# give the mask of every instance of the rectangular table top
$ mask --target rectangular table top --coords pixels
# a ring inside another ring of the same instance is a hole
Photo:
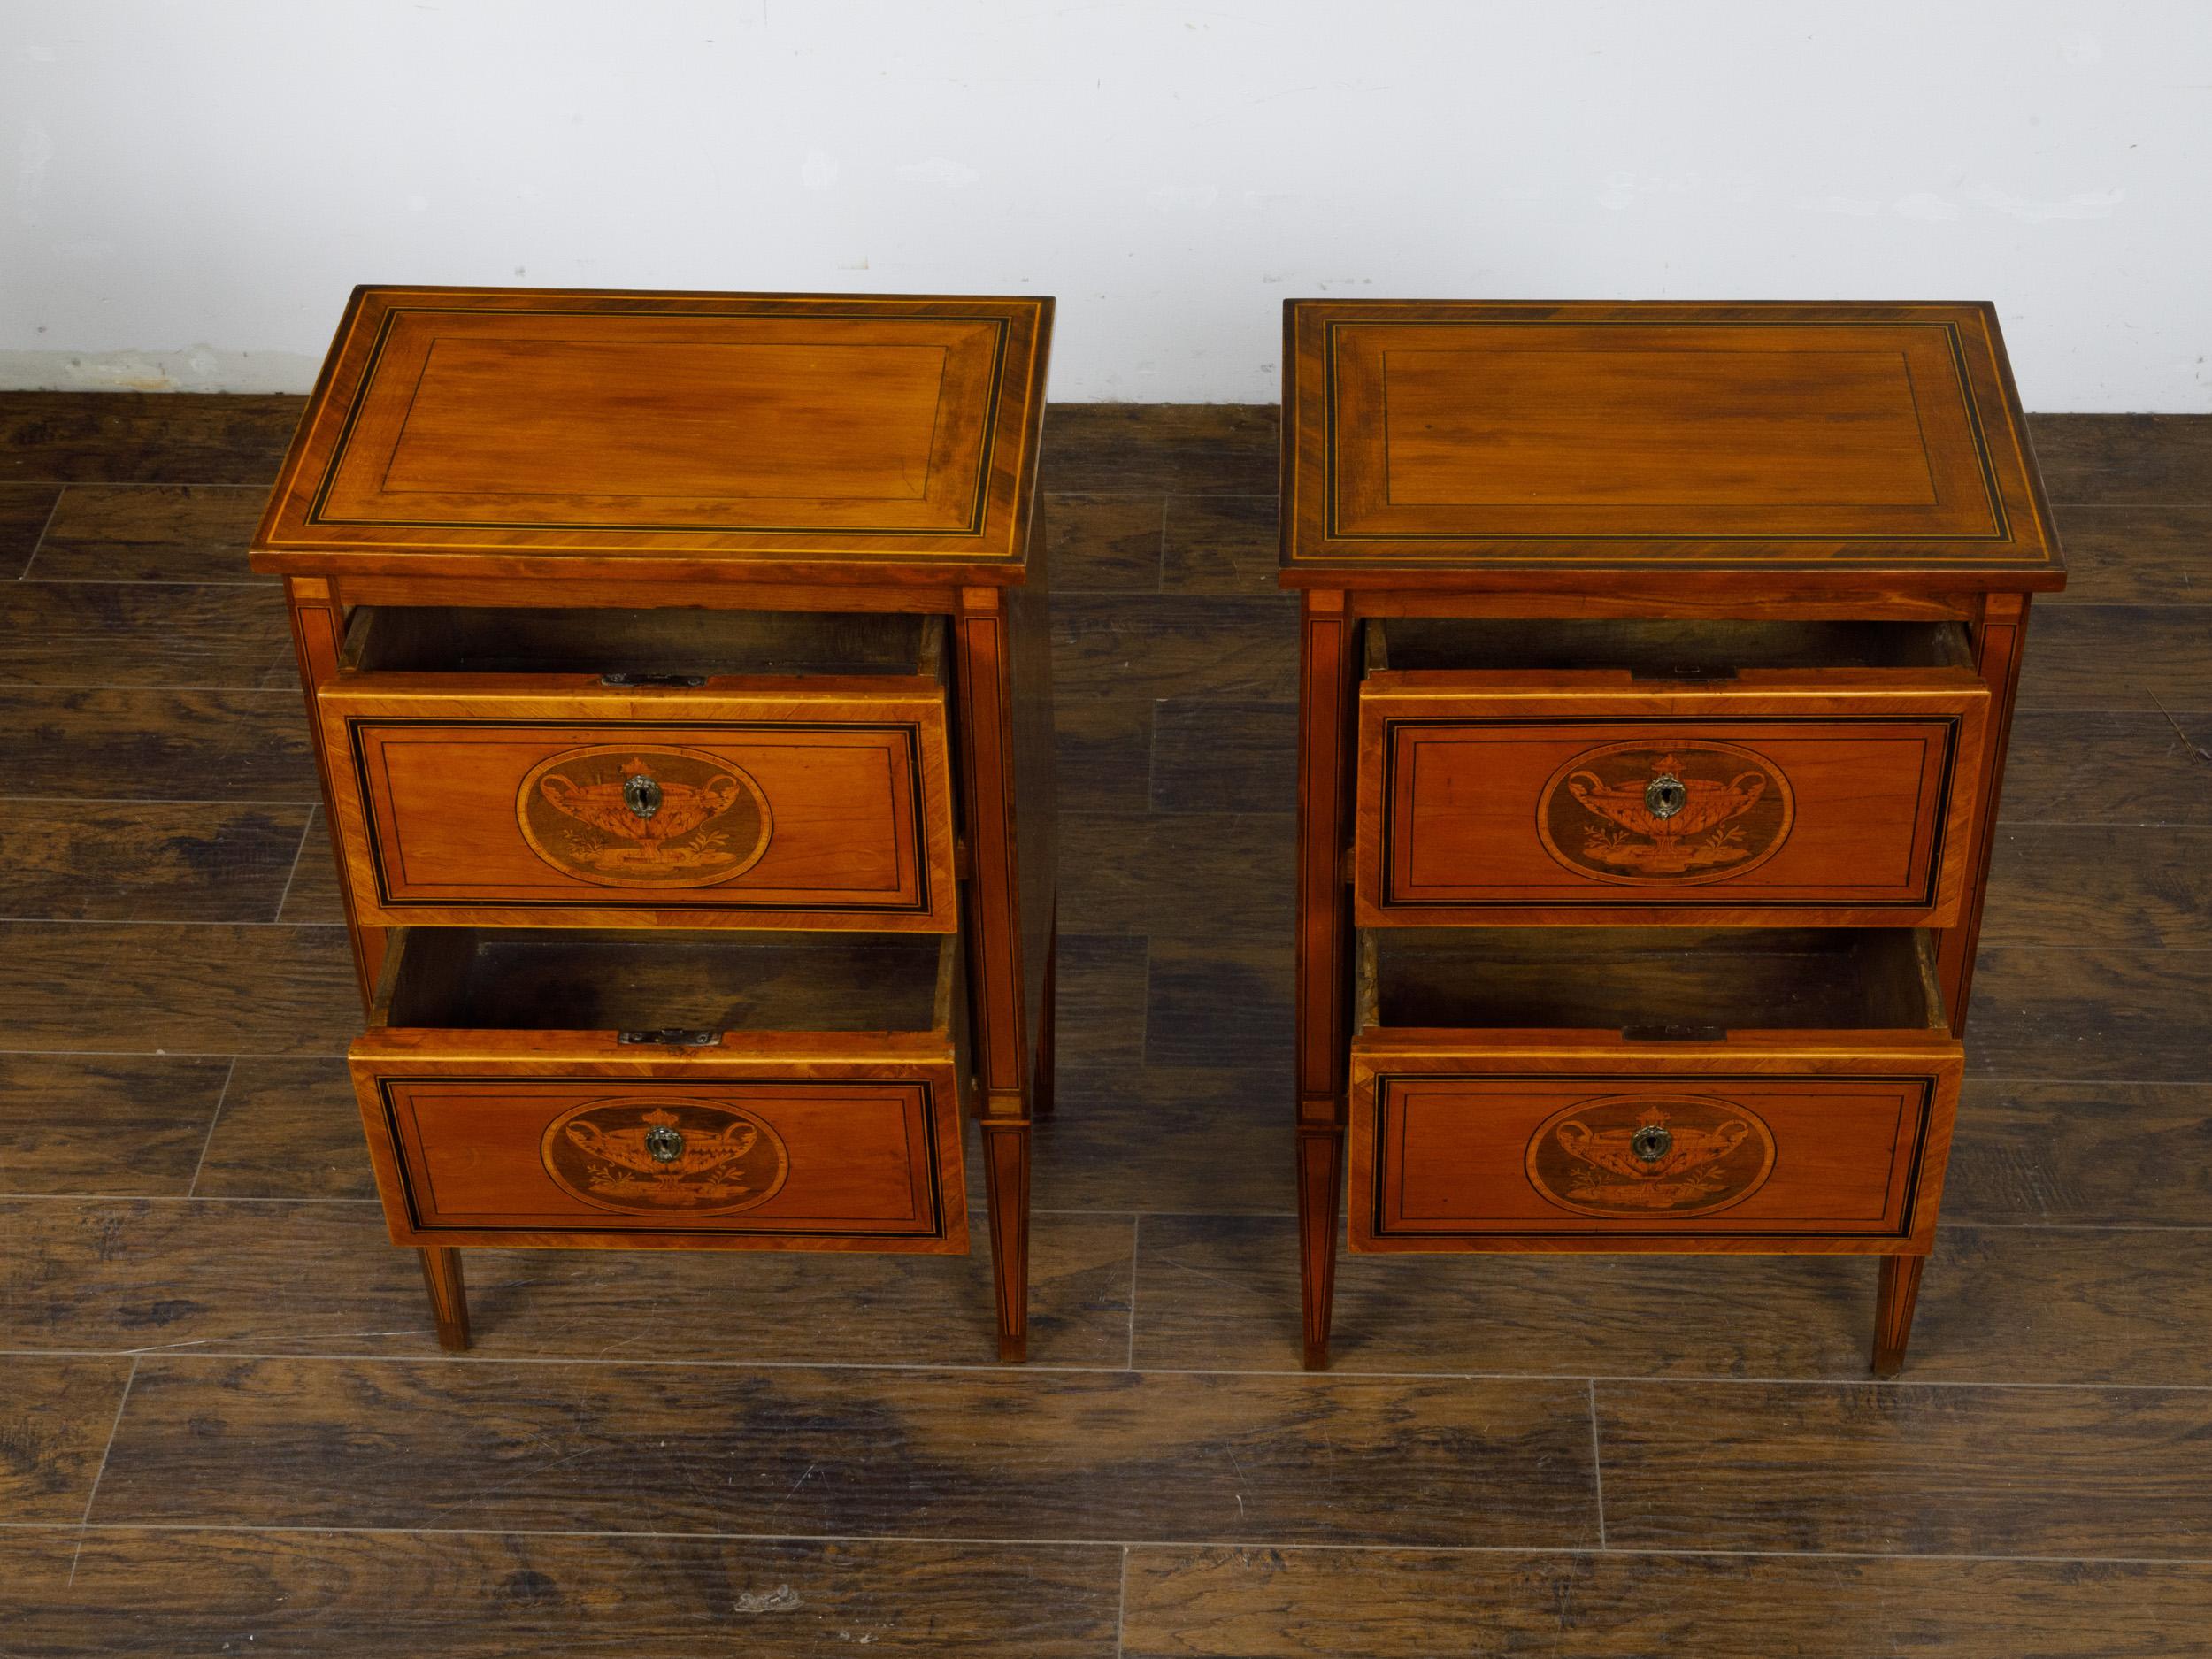
[[[252,547],[256,568],[296,574],[687,574],[762,580],[841,579],[1019,581],[1035,480],[1052,300],[364,287],[354,293]]]
[[[1470,572],[1793,572],[1809,583],[1907,576],[1921,585],[2033,589],[2062,585],[2062,568],[1993,311],[1985,303],[1297,302],[1286,313],[1283,572],[1286,585],[1413,584],[1424,572],[1441,586]]]

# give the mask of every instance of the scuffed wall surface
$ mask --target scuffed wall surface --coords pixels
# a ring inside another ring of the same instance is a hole
[[[1278,389],[1279,302],[1289,295],[1993,299],[2032,408],[2212,411],[2212,9],[2193,1],[1801,5],[1741,0],[1649,4],[1014,4],[1012,0],[541,0],[522,3],[4,0],[1,6],[0,386],[303,389],[349,286],[369,281],[1053,293],[1062,301],[1052,393],[1064,400],[1271,401]]]

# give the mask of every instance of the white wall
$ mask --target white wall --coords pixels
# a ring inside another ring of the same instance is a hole
[[[2212,410],[2212,4],[2203,0],[1520,0],[1506,4],[1341,0],[0,0],[0,137],[14,176],[0,217],[0,386],[303,388],[349,287],[358,281],[1054,293],[1061,302],[1052,394],[1061,399],[1272,401],[1285,296],[1993,298],[2031,408]]]

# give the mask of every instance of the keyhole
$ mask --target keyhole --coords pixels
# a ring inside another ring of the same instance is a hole
[[[663,790],[657,781],[648,775],[637,774],[626,779],[623,787],[623,798],[629,809],[641,818],[649,819],[655,816],[660,809],[663,799]]]
[[[1649,783],[1645,792],[1647,808],[1655,818],[1663,820],[1678,814],[1687,803],[1686,786],[1672,773],[1663,773]]]

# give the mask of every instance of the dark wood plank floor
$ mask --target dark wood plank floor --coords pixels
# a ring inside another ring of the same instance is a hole
[[[2212,419],[2050,417],[2035,428],[2075,574],[2070,592],[2037,608],[2003,813],[1951,1192],[1907,1373],[1879,1386],[1863,1376],[1873,1264],[1818,1258],[1346,1260],[1332,1374],[1300,1374],[1287,1126],[1294,611],[1274,588],[1274,415],[1269,409],[1060,408],[1049,423],[1063,803],[1062,1109],[1039,1133],[1033,1363],[994,1367],[983,1259],[472,1255],[478,1348],[438,1355],[412,1259],[385,1244],[340,1056],[358,1020],[280,607],[241,551],[298,405],[288,398],[0,396],[0,1653],[620,1654],[1306,1655],[2178,1655],[2212,1652]]]

